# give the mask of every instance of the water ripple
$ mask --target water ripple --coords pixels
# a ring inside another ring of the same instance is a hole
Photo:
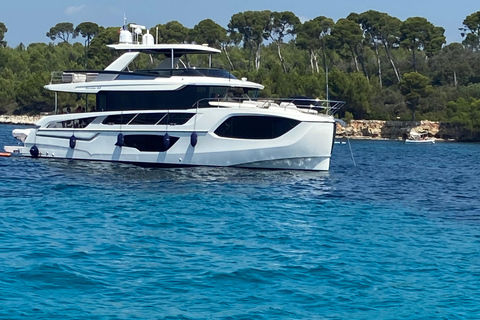
[[[480,155],[480,144],[441,143],[431,146],[410,146],[390,141],[351,141],[358,167],[354,167],[347,147],[335,146],[331,171],[326,173],[256,170],[229,168],[187,168],[159,169],[109,163],[18,158],[0,158],[0,318],[11,319],[380,319],[480,319],[480,288],[477,284],[480,274],[480,202],[478,198],[480,170],[476,161]],[[10,126],[0,126],[0,145],[11,144]]]

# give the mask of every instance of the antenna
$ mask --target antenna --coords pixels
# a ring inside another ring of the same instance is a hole
[[[132,28],[132,33],[134,34],[135,42],[138,43],[139,43],[139,38],[142,34],[142,30],[145,30],[146,28],[145,26],[141,25],[133,24],[129,24],[130,28]]]
[[[328,66],[326,66],[326,71],[325,69],[326,73],[326,99],[328,102],[329,98],[329,90],[328,75]]]
[[[327,109],[327,113],[328,115],[330,105],[329,96],[329,89],[328,72],[328,66],[325,66],[326,78],[326,93]]]

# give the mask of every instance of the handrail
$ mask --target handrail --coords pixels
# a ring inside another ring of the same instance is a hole
[[[306,98],[297,98],[278,98],[285,103],[287,101],[296,105],[300,108],[304,108],[312,110],[325,110],[329,115],[333,115],[340,109],[345,105],[346,101],[329,100],[325,100]],[[296,102],[305,102],[308,104],[300,104]]]
[[[220,97],[218,98],[204,98],[199,100],[192,105],[192,108],[202,108],[215,106],[219,107],[241,107],[243,103],[250,102],[249,107],[253,104],[258,108],[262,108],[267,109],[271,107],[276,107],[285,109],[300,109],[298,110],[314,113],[324,113],[328,115],[334,115],[341,108],[345,105],[345,101],[311,99],[307,98],[250,98],[236,97],[232,98]]]
[[[225,69],[192,68],[182,68],[180,69],[151,69],[131,71],[100,70],[75,70],[55,71],[51,73],[51,79],[50,84],[69,83],[79,83],[83,82],[117,80],[123,76],[130,78],[135,77],[142,78],[140,77],[156,78],[160,77],[167,78],[174,76],[180,76],[184,77],[197,76],[223,78],[238,79]],[[110,75],[110,77],[104,78],[100,78],[101,75]]]

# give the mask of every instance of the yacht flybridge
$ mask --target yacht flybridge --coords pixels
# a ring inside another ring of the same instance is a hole
[[[55,114],[44,117],[37,122],[34,128],[13,130],[13,136],[20,141],[21,146],[6,146],[5,151],[35,158],[56,158],[107,161],[164,166],[228,166],[254,168],[314,170],[328,170],[335,135],[335,120],[332,115],[344,102],[314,100],[294,98],[286,99],[273,99],[257,98],[262,85],[242,79],[238,79],[226,70],[211,68],[211,54],[221,53],[217,49],[202,45],[188,44],[155,44],[152,36],[148,33],[143,35],[142,42],[132,40],[132,34],[124,27],[120,33],[120,44],[107,46],[112,49],[126,51],[102,71],[66,71],[52,74],[52,82],[44,87],[51,91],[95,95],[95,105],[79,108],[74,112],[58,105],[55,98]],[[144,70],[131,70],[132,62],[142,53],[164,57],[157,67]],[[197,61],[208,61],[209,68],[195,68],[187,58],[192,55],[201,55]],[[141,33],[136,27],[135,38]]]

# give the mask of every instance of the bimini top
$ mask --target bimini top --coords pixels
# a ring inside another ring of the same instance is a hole
[[[205,45],[191,44],[143,44],[123,43],[117,44],[107,45],[109,48],[117,50],[122,50],[139,52],[150,53],[156,53],[170,55],[173,51],[175,55],[194,54],[206,54],[221,53],[221,51],[215,48],[210,47]]]

